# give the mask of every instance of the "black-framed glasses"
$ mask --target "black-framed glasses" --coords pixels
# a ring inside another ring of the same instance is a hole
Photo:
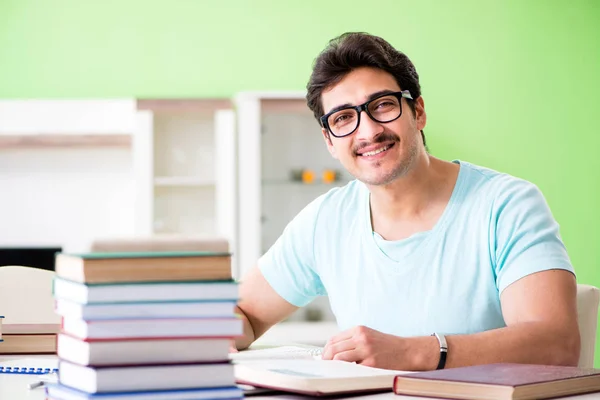
[[[385,94],[370,100],[361,105],[347,107],[335,110],[322,116],[320,119],[321,125],[325,128],[335,137],[339,138],[350,135],[358,128],[363,109],[372,120],[381,123],[386,123],[391,122],[399,118],[402,114],[401,98],[413,100],[412,96],[408,90],[399,91]]]

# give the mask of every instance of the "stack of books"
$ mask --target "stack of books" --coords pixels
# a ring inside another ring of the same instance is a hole
[[[54,400],[103,399],[234,399],[243,397],[241,390],[236,387],[233,366],[227,357],[232,339],[243,332],[242,321],[235,316],[234,309],[238,296],[238,288],[231,275],[231,259],[229,253],[181,251],[143,253],[135,252],[105,253],[92,253],[76,255],[58,254],[56,258],[56,278],[54,284],[56,311],[62,318],[61,330],[57,339],[57,351],[59,358],[59,384],[46,386],[47,397]]]

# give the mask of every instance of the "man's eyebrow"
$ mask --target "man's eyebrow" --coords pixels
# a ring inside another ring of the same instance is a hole
[[[384,90],[378,91],[373,93],[368,96],[367,101],[370,101],[380,96],[382,96],[388,94],[398,92],[393,90],[387,89]],[[332,113],[346,108],[353,107],[354,107],[354,105],[349,103],[344,103],[333,108],[329,111],[324,114],[327,114]]]

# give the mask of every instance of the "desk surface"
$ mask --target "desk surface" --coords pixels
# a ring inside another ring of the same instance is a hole
[[[21,400],[45,400],[45,392],[43,388],[29,389],[29,384],[43,379],[43,376],[12,374],[0,374],[0,399]],[[395,395],[391,393],[378,394],[361,396],[353,396],[352,400],[423,400],[426,398],[420,397]],[[304,400],[310,397],[290,394],[278,394],[276,395],[246,397],[250,400]],[[600,393],[593,393],[591,394],[566,397],[560,398],[567,400],[596,400],[600,399]],[[14,359],[25,358],[55,358],[55,356],[45,356],[27,355],[22,357],[16,356],[0,356],[0,362]],[[431,397],[426,400],[436,400]]]

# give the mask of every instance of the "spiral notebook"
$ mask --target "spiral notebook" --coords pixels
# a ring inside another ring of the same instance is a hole
[[[302,345],[295,345],[293,346],[278,346],[259,349],[245,350],[235,353],[229,353],[229,359],[235,362],[264,360],[287,359],[321,359],[321,355],[323,348],[314,346]]]
[[[23,359],[18,359],[0,362],[0,374],[17,374],[40,375],[52,374],[58,372],[58,362],[56,359],[48,358],[25,358]]]

